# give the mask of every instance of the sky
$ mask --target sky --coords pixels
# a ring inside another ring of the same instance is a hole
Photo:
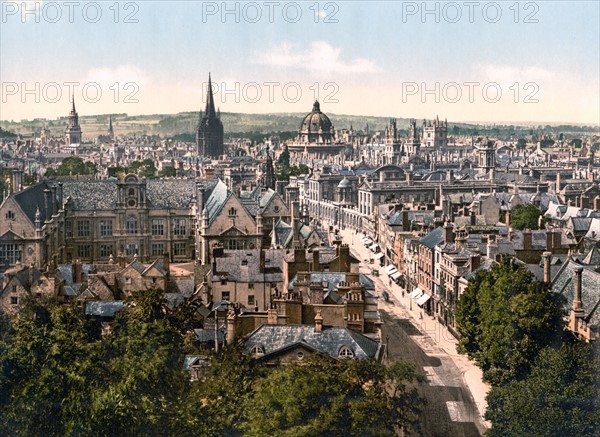
[[[309,112],[316,98],[325,113],[410,118],[446,118],[452,121],[499,122],[528,122],[600,124],[600,1],[478,2],[368,2],[350,1],[178,2],[138,1],[126,2],[0,1],[0,120],[52,118],[68,115],[72,90],[79,115],[116,113],[139,114],[165,114],[204,109],[209,71],[212,77],[215,100],[221,111],[250,113]]]

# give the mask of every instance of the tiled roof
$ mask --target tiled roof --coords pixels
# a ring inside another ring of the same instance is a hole
[[[274,282],[283,282],[283,274],[281,270],[283,254],[281,250],[265,250],[265,269],[261,272],[260,265],[260,249],[253,250],[238,250],[224,251],[224,256],[214,258],[217,275],[213,275],[213,281],[220,281],[219,273],[224,273],[229,281],[249,283]]]
[[[354,352],[354,356],[359,359],[375,358],[380,345],[375,341],[361,334],[346,328],[323,328],[321,333],[316,333],[314,325],[271,325],[265,324],[260,327],[249,336],[244,343],[244,349],[246,353],[250,353],[254,347],[259,345],[263,347],[265,355],[271,354],[294,345],[302,343],[319,351],[328,354],[333,357],[338,357],[340,349],[344,346],[348,347]]]
[[[219,179],[210,183],[207,187],[203,197],[203,204],[208,213],[209,220],[209,224],[215,220],[225,203],[229,198],[231,194],[224,182]]]
[[[192,201],[196,196],[195,180],[182,179],[153,179],[146,182],[148,202],[152,207],[162,209],[188,209]]]
[[[31,223],[35,223],[36,210],[39,208],[41,216],[42,223],[49,217],[49,213],[46,211],[45,204],[45,197],[44,190],[51,187],[45,182],[41,182],[25,189],[15,194],[14,193],[14,198],[17,203],[31,222]]]
[[[310,282],[327,283],[327,291],[329,292],[335,290],[340,282],[345,282],[347,273],[343,272],[310,272]],[[374,290],[375,286],[373,280],[369,277],[361,273],[359,276],[359,282],[363,285],[366,290]],[[297,280],[297,275],[288,283],[288,290],[293,290],[293,287]]]

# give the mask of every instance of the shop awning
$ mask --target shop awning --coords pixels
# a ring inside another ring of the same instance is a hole
[[[366,239],[368,240],[364,241],[364,245],[368,247],[369,246],[373,244],[373,241],[370,239]]]
[[[411,297],[415,299],[421,297],[423,295],[423,291],[419,288],[417,288],[413,290],[411,294]]]
[[[417,302],[418,305],[421,306],[425,304],[430,298],[431,296],[426,293],[424,293],[419,299]]]
[[[379,245],[377,243],[373,243],[369,248],[370,250],[374,251],[378,249]]]
[[[372,241],[367,237],[361,237],[360,241],[364,244],[365,244],[369,241]]]
[[[373,258],[377,260],[383,258],[384,256],[385,255],[381,252],[374,254]]]
[[[394,265],[389,265],[384,268],[385,273],[389,275],[390,274],[398,270],[397,269]]]
[[[393,279],[396,280],[401,277],[401,274],[398,272],[396,272],[389,276]]]

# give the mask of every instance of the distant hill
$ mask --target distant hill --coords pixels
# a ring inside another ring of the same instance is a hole
[[[194,135],[199,116],[199,112],[184,112],[176,114],[159,114],[130,116],[126,114],[112,114],[114,131],[118,135],[159,135],[163,137],[186,134],[185,138]],[[267,114],[221,113],[226,137],[239,136],[246,134],[254,138],[262,134],[284,133],[287,137],[293,132],[297,132],[300,124],[306,113],[277,113]],[[449,135],[465,134],[474,135],[522,133],[533,129],[537,131],[555,132],[598,132],[598,127],[574,126],[543,126],[532,123],[530,127],[513,124],[496,124],[456,123],[449,121]],[[0,126],[5,130],[28,136],[35,132],[39,132],[45,125],[53,136],[63,135],[67,122],[67,116],[55,120],[37,119],[29,121],[13,122],[0,121]],[[384,129],[389,123],[389,117],[359,116],[327,113],[336,129],[346,129],[351,127],[362,132],[368,123],[370,132]],[[85,138],[89,140],[107,132],[109,114],[80,116],[80,122]],[[397,118],[398,129],[407,129],[410,120],[405,118]],[[423,120],[417,120],[419,126]]]

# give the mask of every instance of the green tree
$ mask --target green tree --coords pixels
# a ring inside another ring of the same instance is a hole
[[[582,146],[582,139],[578,138],[576,138],[572,140],[570,144],[576,148],[581,148]]]
[[[518,230],[529,229],[535,230],[540,228],[540,218],[542,215],[542,211],[532,204],[526,204],[528,205],[521,204],[513,208],[510,213],[510,221],[511,227]],[[544,226],[544,218],[542,217],[541,225]]]
[[[164,166],[160,173],[160,177],[176,177],[176,171],[175,167],[171,166]]]
[[[275,369],[257,383],[257,389],[246,410],[248,420],[244,434],[252,436],[275,435],[315,436],[322,435],[355,436],[394,435],[401,427],[411,427],[422,403],[412,383],[418,379],[413,367],[405,363],[398,363],[388,368],[376,362],[351,360],[336,362],[327,357],[314,357],[304,363],[295,363]]]
[[[526,435],[545,436],[555,436],[600,435],[599,374],[598,362],[589,343],[578,342],[574,344],[564,343],[560,349],[546,348],[541,351],[532,369],[530,377],[522,381],[512,381],[505,385],[493,387],[487,397],[488,407],[485,418],[493,423],[488,433],[489,436],[522,436]]]
[[[64,159],[56,170],[48,169],[45,176],[64,176],[87,175],[94,175],[97,173],[97,169],[96,165],[92,162],[85,162],[79,157],[75,156],[73,157],[69,157]]]
[[[280,155],[277,161],[278,164],[283,167],[289,167],[290,165],[290,153],[288,147],[288,145],[286,144],[283,151]]]
[[[457,303],[456,314],[457,329],[460,335],[459,350],[473,359],[483,372],[484,380],[494,385],[498,385],[514,379],[524,379],[528,374],[532,363],[542,348],[555,344],[560,340],[562,334],[563,316],[559,294],[547,292],[547,285],[535,280],[530,272],[515,265],[507,256],[503,261],[488,271],[479,272],[475,280],[471,282]]]
[[[522,150],[526,148],[527,144],[527,140],[524,138],[519,138],[517,142],[517,149],[518,149]]]

